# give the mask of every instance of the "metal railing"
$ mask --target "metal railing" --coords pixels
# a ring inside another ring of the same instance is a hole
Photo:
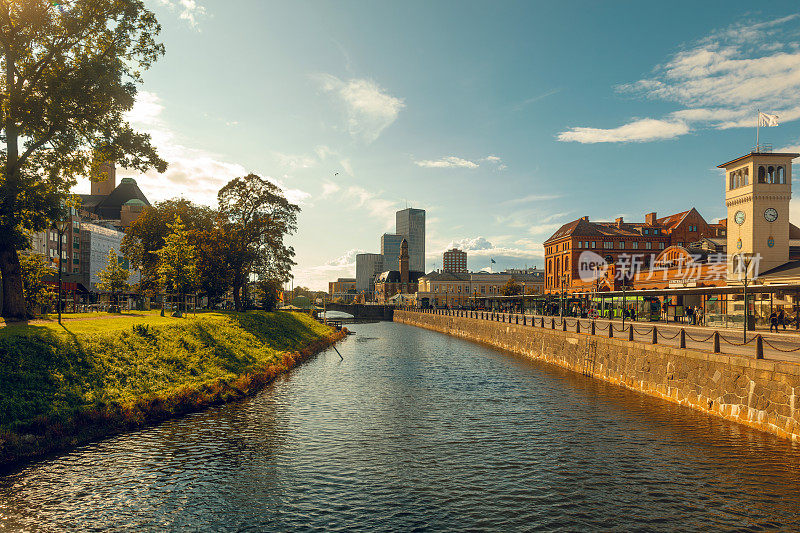
[[[691,348],[705,350],[720,354],[733,355],[752,355],[757,359],[764,359],[764,345],[779,353],[786,354],[800,351],[800,342],[791,347],[782,347],[759,334],[752,335],[748,340],[737,339],[724,335],[718,331],[711,332],[706,336],[696,336],[686,331],[685,327],[653,325],[646,327],[632,323],[623,327],[611,322],[598,322],[593,319],[550,317],[491,311],[481,311],[450,309],[435,309],[401,308],[403,310],[421,313],[506,323],[528,327],[565,331],[592,336],[603,336],[635,342],[643,342],[687,349],[687,340],[692,344]],[[737,349],[739,353],[722,350],[723,345]],[[751,351],[742,349],[749,346]]]

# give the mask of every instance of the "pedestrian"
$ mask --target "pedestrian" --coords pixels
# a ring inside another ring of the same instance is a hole
[[[686,317],[688,321],[689,324],[692,325],[694,324],[693,318],[694,318],[693,312],[693,308],[690,306],[686,308]]]
[[[773,311],[770,316],[770,331],[771,333],[774,327],[774,329],[777,334],[778,331],[778,319],[777,312]]]
[[[783,308],[782,307],[779,309],[778,316],[778,322],[782,327],[785,332],[786,328],[786,316]]]

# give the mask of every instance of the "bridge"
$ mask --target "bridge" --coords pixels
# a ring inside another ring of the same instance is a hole
[[[355,318],[359,318],[380,320],[393,321],[394,308],[390,306],[363,304],[348,304],[328,302],[325,308],[330,311],[337,311],[347,313],[351,315]]]

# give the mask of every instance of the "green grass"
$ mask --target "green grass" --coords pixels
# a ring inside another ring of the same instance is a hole
[[[228,384],[241,387],[249,386],[241,378],[271,368],[272,375],[278,372],[288,354],[330,336],[331,330],[305,315],[293,313],[234,312],[208,312],[182,319],[160,316],[156,311],[142,317],[125,316],[65,322],[63,328],[55,322],[13,325],[0,329],[0,433],[35,432],[36,425],[52,427],[55,421],[74,428],[76,417],[93,415],[102,418],[114,413],[122,419],[140,416],[150,408],[142,407],[156,402],[160,410],[171,411],[186,395],[206,393],[206,400],[196,397],[192,400],[196,405],[207,404],[211,396],[218,402],[221,388]]]

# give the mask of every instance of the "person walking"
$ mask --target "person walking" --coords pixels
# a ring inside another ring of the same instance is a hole
[[[781,328],[785,331],[786,329],[786,316],[783,308],[781,307],[778,312],[778,323],[783,327]]]
[[[774,310],[771,314],[769,319],[770,323],[770,332],[772,332],[774,327],[774,329],[777,334],[778,330],[778,318],[777,314]]]

